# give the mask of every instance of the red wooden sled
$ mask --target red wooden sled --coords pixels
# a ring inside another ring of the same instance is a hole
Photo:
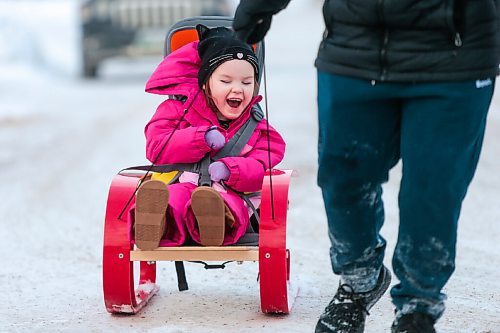
[[[103,286],[106,309],[111,313],[127,313],[134,314],[141,310],[159,289],[156,280],[156,261],[259,261],[261,310],[265,313],[289,313],[294,296],[289,294],[290,266],[290,252],[286,247],[286,222],[288,202],[288,192],[291,174],[290,170],[273,170],[271,175],[272,179],[274,206],[274,220],[272,216],[270,182],[269,171],[263,183],[260,213],[259,246],[203,247],[199,246],[181,247],[164,247],[151,251],[142,251],[134,248],[126,218],[118,219],[120,213],[137,186],[140,176],[129,174],[118,174],[113,180],[108,197],[105,221],[103,259]],[[140,278],[136,286],[134,279],[134,261],[140,261]],[[131,201],[129,207],[135,202]]]
[[[297,291],[289,292],[290,284],[290,252],[286,247],[286,222],[288,203],[288,192],[292,171],[273,170],[267,172],[262,189],[258,246],[239,246],[205,247],[199,246],[161,247],[152,251],[142,251],[135,248],[130,236],[131,232],[126,215],[119,219],[120,214],[129,199],[134,193],[142,174],[123,172],[115,176],[111,185],[108,198],[105,221],[103,257],[103,286],[106,309],[111,313],[125,313],[134,314],[141,310],[159,289],[156,280],[156,261],[259,261],[261,310],[265,313],[289,313]],[[231,19],[218,17],[198,17],[180,21],[170,29],[165,50],[165,54],[197,38],[195,27],[199,22],[209,27],[220,26],[231,26]],[[134,261],[140,261],[140,277],[137,285],[134,280]],[[263,60],[263,45],[256,45],[257,56]],[[126,208],[127,212],[133,204],[133,199]]]

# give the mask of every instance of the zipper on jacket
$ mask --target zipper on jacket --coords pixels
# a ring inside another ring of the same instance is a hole
[[[462,42],[461,37],[459,32],[455,32],[454,41],[455,46],[460,47],[462,46]]]
[[[379,55],[380,73],[380,81],[384,81],[387,77],[387,47],[389,39],[389,32],[385,24],[385,19],[383,11],[384,0],[378,0],[378,11],[380,23],[383,29],[382,38]]]
[[[446,23],[451,33],[452,40],[455,46],[457,47],[461,47],[463,43],[462,40],[457,24],[456,19],[456,11],[458,10],[462,10],[461,7],[457,8],[456,2],[452,0],[450,0],[446,2],[446,7],[445,11],[446,17]]]

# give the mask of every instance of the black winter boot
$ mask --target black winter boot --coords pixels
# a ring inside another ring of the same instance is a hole
[[[399,318],[394,321],[391,327],[391,333],[436,333],[434,326],[435,322],[432,317],[424,313],[415,312],[403,315]]]
[[[370,291],[361,293],[355,293],[350,285],[346,284],[341,284],[332,300],[326,308],[324,312],[320,317],[315,329],[315,333],[360,333],[364,332],[365,320],[367,315],[369,315],[369,311],[373,306],[382,296],[389,287],[391,280],[391,274],[387,268],[383,266],[374,289]]]

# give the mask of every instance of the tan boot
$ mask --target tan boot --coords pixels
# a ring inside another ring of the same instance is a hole
[[[156,180],[148,180],[141,185],[137,193],[136,199],[135,220],[135,243],[138,248],[142,250],[152,250],[158,247],[161,239],[165,233],[166,229],[166,210],[168,206],[169,196],[168,186],[163,182]]]
[[[235,219],[231,211],[227,205],[225,205],[225,223],[227,227],[232,228],[234,228],[233,227],[235,223]]]
[[[223,243],[225,231],[225,205],[223,199],[217,191],[210,187],[202,186],[194,190],[191,197],[191,207],[192,209],[198,224],[201,244],[205,246],[219,246]]]

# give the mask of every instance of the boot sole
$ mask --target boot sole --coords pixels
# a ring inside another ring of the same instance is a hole
[[[142,250],[152,250],[158,247],[166,226],[166,210],[168,206],[169,196],[169,192],[166,184],[161,181],[151,180],[142,184],[138,191],[136,199],[135,222],[135,242],[137,247]]]
[[[225,228],[225,205],[223,199],[217,191],[209,187],[199,187],[193,191],[191,198],[191,207],[196,218],[198,224],[201,244],[205,246],[221,246],[224,240]]]

